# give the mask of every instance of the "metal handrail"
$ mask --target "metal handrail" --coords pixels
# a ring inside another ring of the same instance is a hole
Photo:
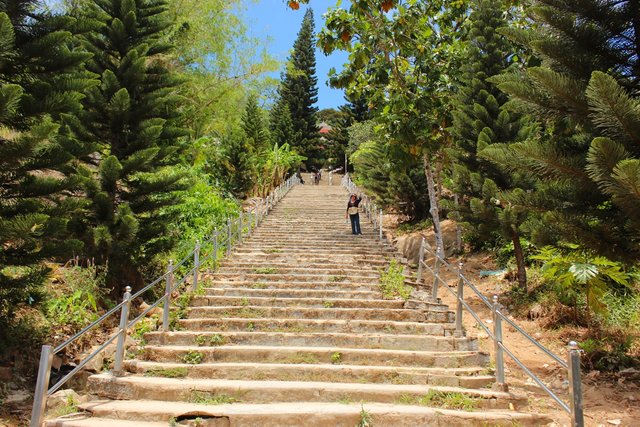
[[[462,274],[462,264],[459,265],[457,271],[443,258],[437,246],[435,250],[423,238],[420,250],[418,266],[418,283],[422,282],[422,272],[424,268],[430,271],[434,278],[432,289],[432,301],[438,302],[438,290],[440,282],[457,300],[455,336],[464,336],[462,321],[462,310],[466,309],[494,343],[495,348],[496,380],[498,386],[507,389],[504,373],[504,366],[503,353],[505,353],[564,410],[570,414],[573,427],[584,427],[584,421],[580,374],[580,351],[575,341],[569,342],[568,363],[528,334],[513,321],[502,313],[495,295],[492,302],[479,291],[475,285]],[[504,320],[517,331],[545,353],[562,367],[568,370],[570,389],[570,405],[568,405],[551,390],[504,345],[502,338],[502,320]],[[482,302],[493,312],[494,320],[494,328],[493,332],[464,299],[464,287],[471,289]],[[440,275],[440,265],[454,272],[458,278],[457,293],[450,289],[448,283]],[[373,219],[369,197],[363,195],[363,206],[365,214],[371,219],[376,227],[376,206],[373,204]],[[363,194],[353,182],[347,173],[342,180],[342,184],[350,193],[357,192]],[[435,257],[435,264],[433,269],[423,260],[427,250]],[[380,209],[380,219],[379,224],[380,236],[382,240],[382,213]]]
[[[434,277],[432,293],[433,300],[438,301],[437,295],[438,283],[442,283],[444,288],[456,298],[458,309],[456,313],[456,333],[463,337],[462,324],[462,308],[466,309],[494,343],[496,351],[495,355],[496,369],[496,381],[498,385],[506,390],[507,386],[504,377],[504,364],[502,353],[506,354],[565,411],[571,416],[573,426],[580,427],[584,426],[584,421],[580,377],[580,351],[575,341],[569,342],[568,363],[531,336],[501,311],[497,296],[493,296],[493,305],[462,273],[462,263],[460,263],[458,269],[454,271],[453,266],[438,254],[438,248],[434,251],[423,238],[420,250],[417,282],[422,283],[422,271],[426,268]],[[566,403],[555,393],[512,352],[504,343],[502,339],[502,320],[504,320],[518,332],[569,372],[570,381],[570,404]],[[492,331],[464,299],[464,285],[469,288],[492,310],[494,318],[494,331]],[[441,277],[439,270],[439,265],[443,265],[458,276],[458,289],[457,293],[450,289],[448,282]],[[432,269],[424,260],[425,252],[429,252],[435,258],[435,264]]]
[[[143,318],[153,309],[164,303],[163,312],[163,330],[168,332],[168,321],[171,302],[171,295],[192,277],[193,291],[197,291],[198,272],[203,263],[210,258],[217,259],[219,249],[225,247],[229,255],[234,242],[234,236],[237,236],[237,243],[241,242],[244,235],[250,235],[252,231],[251,222],[254,218],[256,227],[273,208],[288,192],[294,186],[299,183],[299,179],[294,175],[279,186],[247,212],[248,216],[248,224],[242,224],[242,212],[236,220],[227,219],[227,235],[222,241],[216,228],[211,237],[203,241],[214,244],[214,251],[200,260],[200,243],[196,242],[194,248],[181,260],[176,264],[170,261],[166,272],[132,295],[128,286],[126,290],[123,301],[108,311],[93,322],[55,348],[50,345],[42,345],[38,374],[31,418],[30,427],[40,427],[43,420],[47,398],[66,383],[99,353],[118,338],[115,367],[111,374],[120,375],[122,361],[124,357],[125,339],[130,328]],[[121,315],[119,330],[79,363],[74,369],[63,377],[53,386],[49,387],[50,378],[53,355],[63,350],[73,342],[120,310]],[[148,307],[132,321],[128,320],[130,304],[133,299],[143,294],[163,281],[166,282],[164,295]],[[193,266],[183,277],[174,283],[175,270],[184,265],[193,258]],[[236,233],[231,230],[235,225]]]

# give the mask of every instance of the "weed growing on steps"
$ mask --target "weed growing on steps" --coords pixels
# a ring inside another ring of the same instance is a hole
[[[333,275],[335,276],[330,276],[328,279],[329,282],[341,282],[346,280],[348,276],[344,275]]]
[[[190,351],[182,357],[182,361],[185,363],[195,365],[200,364],[204,358],[204,354],[202,352],[196,351]]]
[[[254,289],[266,289],[267,287],[267,283],[263,282],[257,282],[250,286]]]
[[[263,252],[268,253],[281,253],[283,252],[282,249],[272,248],[268,249],[263,249]]]
[[[338,403],[347,405],[352,404],[356,401],[350,396],[348,395],[344,395],[340,397],[339,397],[337,401]]]
[[[48,414],[50,418],[56,418],[78,412],[78,402],[75,400],[73,395],[67,395],[65,405],[61,406],[57,408],[50,414]]]
[[[463,393],[455,392],[446,392],[434,390],[430,390],[427,394],[421,397],[408,395],[402,395],[398,400],[398,404],[419,405],[433,407],[440,407],[446,409],[456,409],[468,411],[472,411],[479,407],[480,399],[469,396]]]
[[[200,335],[196,336],[195,341],[196,345],[201,346],[219,346],[224,345],[225,341],[225,337],[219,334],[214,334],[212,335]]]
[[[396,260],[392,260],[386,271],[381,270],[381,273],[379,286],[384,298],[387,299],[401,298],[406,300],[410,297],[412,288],[404,284],[405,278],[403,274],[403,266],[399,264]]]
[[[188,374],[188,369],[185,367],[175,367],[177,368],[157,369],[153,369],[147,370],[144,374],[145,377],[153,377],[176,378],[185,378]]]
[[[361,405],[360,418],[360,419],[356,427],[372,427],[373,425],[373,418],[371,414],[367,411],[365,410],[363,405]]]
[[[334,307],[334,303],[331,301],[324,301],[323,303],[323,307],[326,308],[332,308]]]
[[[314,354],[308,353],[298,353],[288,357],[283,363],[298,364],[315,364],[320,363],[318,359]]]
[[[342,355],[340,352],[336,351],[337,352],[333,352],[330,357],[332,365],[333,364],[340,364],[342,360]]]
[[[243,297],[240,302],[240,304],[242,307],[246,307],[249,306],[249,302],[248,298],[244,297]]]
[[[255,330],[255,326],[253,322],[248,322],[247,326],[246,328],[248,332],[253,332]]]
[[[192,390],[188,400],[192,403],[208,405],[214,405],[227,404],[239,402],[238,398],[224,394],[218,394],[206,392],[203,392]]]
[[[257,274],[276,274],[278,271],[278,269],[271,267],[264,267],[262,268],[258,268],[254,269],[254,272]]]

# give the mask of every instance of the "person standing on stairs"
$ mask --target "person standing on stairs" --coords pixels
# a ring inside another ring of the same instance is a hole
[[[352,193],[349,199],[345,216],[345,218],[349,217],[351,221],[352,233],[354,235],[360,235],[362,234],[360,226],[359,215],[359,205],[362,199],[354,193]]]

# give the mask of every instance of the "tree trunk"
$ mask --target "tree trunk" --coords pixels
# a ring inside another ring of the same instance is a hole
[[[436,188],[436,192],[437,200],[440,200],[442,197],[442,175],[443,163],[442,159],[438,159],[436,163],[435,178]]]
[[[454,197],[457,212],[456,213],[456,250],[458,254],[462,254],[462,233],[460,223],[460,210],[459,195],[456,193]]]
[[[512,229],[511,235],[513,244],[517,267],[517,275],[519,287],[527,293],[527,285],[526,268],[525,263],[524,254],[520,240],[519,234],[516,230]]]
[[[433,219],[434,225],[436,244],[438,252],[441,258],[444,258],[444,247],[439,214],[438,200],[434,180],[433,173],[430,161],[429,155],[425,154],[423,157],[424,168],[427,181],[430,204],[430,213]]]

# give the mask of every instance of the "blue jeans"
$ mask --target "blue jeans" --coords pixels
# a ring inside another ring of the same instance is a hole
[[[351,215],[349,215],[351,222],[352,230],[352,234],[362,234],[361,231],[359,218],[359,214],[355,213],[357,214]]]

